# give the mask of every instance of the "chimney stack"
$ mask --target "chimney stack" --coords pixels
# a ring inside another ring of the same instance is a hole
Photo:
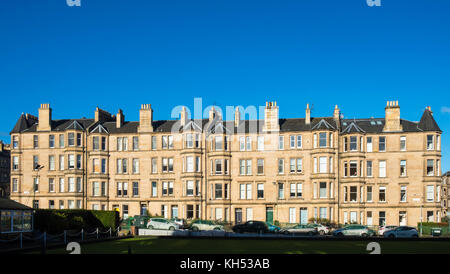
[[[140,114],[140,119],[139,123],[138,132],[153,132],[153,128],[152,124],[153,120],[153,111],[151,107],[151,104],[143,104],[141,105]]]
[[[240,123],[240,112],[239,107],[236,107],[235,112],[235,127],[238,127]]]
[[[113,119],[112,115],[108,112],[103,110],[98,107],[96,107],[95,116],[95,122],[102,121],[112,121]]]
[[[275,102],[266,102],[263,131],[267,132],[278,131],[279,131],[279,109],[277,105],[275,100]]]
[[[38,122],[38,131],[49,131],[51,130],[52,110],[50,107],[50,104],[41,104],[38,114],[39,117]]]
[[[216,116],[217,114],[215,110],[214,106],[212,106],[209,112],[209,122],[213,121],[213,120]]]
[[[117,114],[116,117],[116,128],[121,128],[124,122],[124,115],[122,110],[120,109],[119,109]]]
[[[335,105],[334,114],[333,112],[333,117],[335,121],[339,121],[340,117],[340,108],[339,110],[338,105]]]
[[[403,131],[402,126],[400,122],[400,108],[398,104],[398,101],[387,101],[387,104],[385,108],[385,125],[383,131],[388,132]]]
[[[427,106],[426,108],[431,114],[432,116],[433,114],[433,113],[430,106]]]
[[[181,126],[185,126],[186,125],[188,120],[187,117],[187,113],[186,108],[187,107],[183,106],[181,111],[180,114],[180,124]]]
[[[311,121],[311,110],[309,106],[309,102],[306,107],[305,116],[305,124],[309,125]]]

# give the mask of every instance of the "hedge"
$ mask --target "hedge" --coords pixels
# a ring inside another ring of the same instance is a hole
[[[431,229],[434,228],[441,228],[442,234],[443,235],[448,235],[450,234],[449,225],[448,223],[442,222],[438,223],[432,222],[423,222],[422,225],[422,233],[425,235],[431,235]],[[420,232],[420,227],[421,223],[418,223],[418,229]]]
[[[36,209],[34,217],[34,226],[35,230],[45,231],[51,234],[57,234],[61,233],[65,230],[79,230],[83,229],[88,230],[92,230],[96,228],[103,229],[107,229],[111,226],[114,230],[119,224],[119,213],[115,211],[83,210],[79,209],[56,210],[52,209]]]

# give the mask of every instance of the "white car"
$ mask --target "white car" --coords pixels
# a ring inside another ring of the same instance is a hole
[[[316,227],[319,234],[321,235],[325,235],[329,234],[330,230],[328,227],[321,224],[312,224],[312,226]]]
[[[208,220],[196,220],[192,222],[190,228],[193,231],[200,231],[213,230],[217,231],[222,230],[223,232],[224,228],[223,225],[217,224],[215,222]]]
[[[383,236],[386,238],[418,238],[418,232],[416,228],[412,227],[405,226],[401,226],[394,229],[384,232]]]
[[[388,226],[381,226],[378,231],[378,235],[383,236],[384,233],[393,229],[397,228],[399,226],[390,225],[386,225]]]
[[[172,231],[179,228],[179,225],[175,223],[170,221],[163,218],[152,218],[148,221],[147,226],[147,228],[152,229],[173,230]]]

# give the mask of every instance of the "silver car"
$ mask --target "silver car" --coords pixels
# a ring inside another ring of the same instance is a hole
[[[333,236],[339,236],[337,237],[344,236],[356,236],[365,237],[374,236],[375,232],[367,227],[362,225],[348,225],[344,227],[339,229],[338,229],[333,232]]]
[[[308,224],[300,224],[284,229],[283,229],[279,232],[286,234],[301,234],[314,235],[318,233],[318,232],[317,228],[312,225]]]
[[[172,231],[179,228],[179,225],[175,223],[170,221],[163,218],[152,218],[148,221],[147,226],[147,228],[152,229],[173,230]]]
[[[381,226],[378,231],[378,235],[383,236],[384,233],[390,230],[397,228],[399,226],[391,225],[387,225],[385,226]]]
[[[415,227],[401,226],[396,228],[395,228],[388,231],[384,232],[383,236],[386,238],[418,238],[418,232]]]
[[[190,228],[193,231],[199,231],[216,230],[214,231],[224,230],[224,226],[216,223],[210,220],[196,220],[192,222]]]

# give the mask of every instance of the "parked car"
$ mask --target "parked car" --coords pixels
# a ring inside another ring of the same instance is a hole
[[[242,224],[238,224],[232,227],[233,232],[240,233],[250,232],[261,233],[265,233],[269,232],[269,228],[267,224],[265,222],[259,221],[246,221],[248,222]]]
[[[267,226],[268,226],[269,232],[276,233],[280,231],[281,229],[280,227],[268,222],[266,222]]]
[[[306,234],[311,236],[314,235],[318,234],[318,232],[317,227],[316,227],[311,224],[298,224],[291,227],[283,229],[279,232],[281,232],[285,234]]]
[[[397,228],[399,226],[390,225],[386,225],[388,226],[381,226],[378,231],[378,235],[383,236],[384,233],[390,230]]]
[[[185,219],[175,218],[171,218],[170,221],[179,225],[179,229],[180,228],[184,229],[188,227],[187,223]]]
[[[196,220],[191,223],[190,228],[191,230],[196,231],[215,230],[224,230],[224,229],[223,225],[217,224],[214,222],[210,220]]]
[[[317,228],[318,233],[321,235],[326,235],[330,233],[330,228],[324,225],[320,224],[312,224],[312,226]]]
[[[155,229],[172,230],[172,231],[179,228],[179,225],[166,219],[162,218],[152,218],[148,221],[147,226],[147,228],[151,229]]]
[[[333,232],[333,236],[354,236],[367,237],[375,235],[375,232],[367,227],[368,226],[358,225],[348,225],[344,227],[339,229],[338,229]]]
[[[386,238],[418,238],[419,234],[416,228],[412,227],[404,226],[400,226],[385,232],[384,232],[383,236]]]

